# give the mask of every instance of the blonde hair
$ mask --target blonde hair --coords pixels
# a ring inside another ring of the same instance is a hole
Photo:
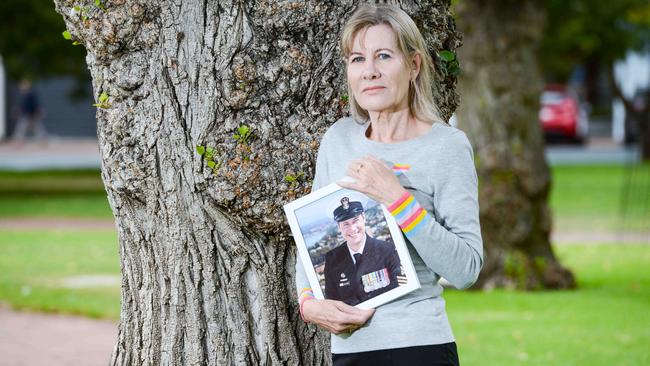
[[[345,24],[341,36],[341,50],[346,60],[352,51],[354,39],[358,32],[372,26],[384,24],[390,26],[396,36],[398,47],[404,56],[406,60],[411,60],[415,55],[419,55],[421,60],[420,70],[414,82],[410,82],[409,89],[408,102],[410,114],[418,119],[430,123],[442,121],[440,114],[433,98],[432,87],[432,77],[434,70],[434,64],[427,50],[424,39],[414,22],[407,13],[395,6],[384,4],[364,5],[355,11]],[[350,106],[350,111],[356,120],[365,122],[370,118],[367,111],[359,106],[353,95],[348,81],[348,98]]]

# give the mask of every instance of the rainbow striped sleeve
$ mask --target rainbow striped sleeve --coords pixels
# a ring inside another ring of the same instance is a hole
[[[410,169],[410,165],[406,164],[394,164],[392,168],[393,172],[398,176],[402,174]]]
[[[389,212],[394,216],[400,227],[406,236],[414,235],[429,220],[429,216],[425,210],[420,206],[411,193],[406,190],[401,197],[388,207]]]

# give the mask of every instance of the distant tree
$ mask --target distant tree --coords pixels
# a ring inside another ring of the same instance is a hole
[[[636,120],[640,129],[640,135],[642,154],[646,160],[650,159],[650,103],[646,102],[645,108],[634,108],[632,100],[624,96],[614,79],[613,70],[614,62],[624,57],[626,52],[650,45],[650,2],[646,0],[546,0],[548,15],[541,48],[541,61],[544,71],[558,82],[566,82],[575,66],[580,64],[591,65],[602,65],[607,71],[610,84],[614,95],[621,99],[625,105],[626,113]]]
[[[542,80],[537,57],[544,21],[543,2],[532,0],[464,0],[457,3],[458,27],[464,36],[459,55],[462,70],[458,86],[461,102],[457,111],[458,125],[469,134],[474,145],[477,171],[479,176],[480,215],[485,251],[485,264],[476,286],[485,287],[512,287],[529,289],[554,288],[569,288],[576,285],[572,273],[561,265],[550,246],[551,216],[548,201],[551,179],[543,151],[543,141],[537,117]]]
[[[55,12],[53,2],[45,0],[1,0],[0,5],[0,51],[9,77],[14,80],[24,77],[33,78],[45,76],[65,74],[74,76],[87,82],[89,79],[84,57],[86,53],[84,47],[70,47],[71,41],[63,39],[62,32],[67,28],[60,15]]]

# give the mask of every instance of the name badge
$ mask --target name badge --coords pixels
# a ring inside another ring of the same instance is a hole
[[[341,273],[340,276],[341,277],[339,283],[339,287],[349,286],[350,284],[350,282],[348,278],[346,277],[345,273]]]

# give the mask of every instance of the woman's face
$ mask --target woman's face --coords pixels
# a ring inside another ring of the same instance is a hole
[[[398,48],[395,33],[389,26],[384,24],[369,27],[358,32],[354,37],[352,49],[347,61],[347,76],[351,91],[360,107],[370,112],[394,112],[408,107],[408,95],[410,79],[418,74],[415,68],[419,66],[407,61]]]

